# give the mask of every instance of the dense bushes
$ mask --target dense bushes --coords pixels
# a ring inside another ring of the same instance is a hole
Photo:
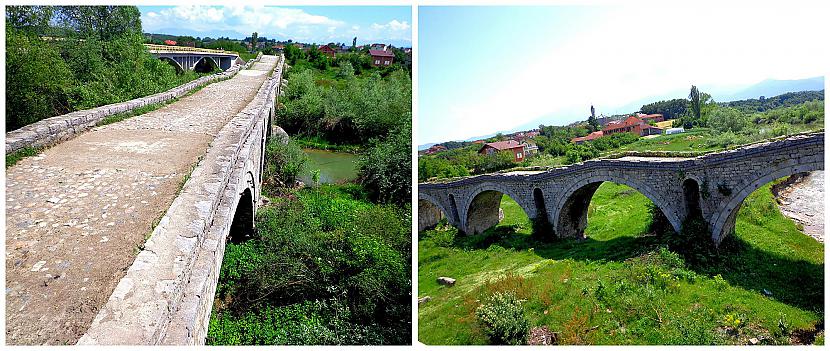
[[[283,200],[272,206],[262,208],[257,215],[257,238],[238,245],[228,243],[216,296],[225,304],[212,319],[208,341],[213,344],[240,343],[381,344],[403,344],[409,342],[411,326],[411,260],[410,211],[399,207],[373,204],[367,201],[359,186],[322,186],[314,189],[308,188],[296,193],[296,201]]]
[[[264,177],[265,183],[274,187],[289,187],[293,186],[308,160],[307,156],[299,146],[295,142],[290,140],[286,144],[279,140],[272,139],[266,146],[266,157],[267,161],[264,166]]]
[[[469,170],[462,165],[455,164],[445,158],[435,157],[423,156],[418,158],[418,177],[421,182],[426,181],[433,177],[442,178],[449,178],[469,175]]]
[[[134,7],[104,6],[64,6],[42,12],[40,16],[30,16],[31,7],[11,7],[7,13],[6,40],[6,120],[7,130],[13,130],[42,119],[70,112],[128,100],[164,91],[199,77],[193,72],[178,75],[172,66],[153,57],[143,48],[138,10]],[[45,34],[58,36],[52,39],[40,38]],[[100,16],[102,10],[107,16]]]
[[[403,205],[411,203],[411,174],[412,170],[411,157],[411,134],[407,132],[397,132],[384,141],[377,141],[359,160],[359,171],[361,182],[373,200],[386,203],[392,203]]]
[[[36,37],[29,37],[12,28],[7,26],[6,39],[6,130],[13,130],[45,118],[64,113],[70,111],[67,95],[74,78],[59,54],[57,49]]]
[[[280,115],[278,122],[290,135],[318,136],[336,143],[364,143],[373,138],[385,138],[393,131],[409,125],[411,117],[411,80],[406,72],[398,71],[382,79],[378,74],[349,80],[347,84],[331,86],[316,78],[313,70],[296,68],[289,73],[283,112]]]

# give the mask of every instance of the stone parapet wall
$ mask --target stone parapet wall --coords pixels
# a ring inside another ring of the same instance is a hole
[[[245,65],[236,65],[225,71],[202,77],[163,92],[123,102],[106,105],[86,110],[72,112],[67,114],[48,118],[6,133],[5,150],[7,155],[25,148],[38,148],[47,147],[70,139],[96,126],[107,117],[121,113],[128,112],[143,107],[169,101],[187,94],[195,89],[208,84],[231,78],[241,70],[248,68],[261,58],[261,52],[256,59],[248,61]]]
[[[181,191],[161,220],[127,272],[78,344],[117,344],[140,345],[172,344],[176,345],[204,343],[215,290],[224,251],[224,243],[229,232],[241,189],[251,188],[255,202],[259,197],[259,178],[264,130],[273,115],[274,101],[281,78],[283,57],[279,56],[274,72],[263,84],[251,102],[223,127]]]

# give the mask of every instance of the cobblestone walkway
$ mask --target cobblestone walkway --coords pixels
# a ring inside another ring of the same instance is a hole
[[[276,62],[276,57],[264,56],[260,63],[228,80],[208,85],[198,92],[161,109],[114,124],[97,128],[74,139],[55,146],[36,156],[25,159],[6,171],[6,339],[8,344],[74,344],[86,330],[132,262],[155,223],[172,203],[186,175],[205,152],[216,133],[251,100]]]

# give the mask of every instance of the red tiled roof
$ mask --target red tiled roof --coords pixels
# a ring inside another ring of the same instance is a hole
[[[641,119],[635,116],[630,116],[620,123],[610,123],[602,130],[607,130],[620,128],[638,125],[639,124],[644,123]]]
[[[505,141],[502,141],[490,143],[487,143],[483,146],[485,147],[489,146],[494,148],[498,150],[506,150],[516,148],[521,146],[517,141],[513,140],[509,140]]]
[[[586,136],[582,137],[577,137],[572,139],[571,142],[586,141],[588,141],[596,139],[603,136],[603,132],[601,131],[595,131],[597,132],[593,132]]]
[[[394,57],[394,54],[390,52],[382,50],[369,50],[369,54],[372,56],[389,57]]]

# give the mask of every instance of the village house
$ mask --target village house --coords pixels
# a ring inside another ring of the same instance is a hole
[[[514,162],[522,162],[525,158],[524,146],[516,141],[514,140],[506,140],[508,141],[503,141],[488,143],[484,144],[480,150],[479,149],[479,154],[491,155],[496,152],[510,152],[514,158]]]
[[[320,46],[318,49],[321,53],[327,56],[334,58],[336,53],[334,49],[327,45],[322,45],[324,46]]]
[[[645,122],[649,124],[651,124],[651,122],[656,123],[664,121],[664,118],[662,114],[646,114],[638,113],[637,116],[639,118]]]
[[[633,133],[639,136],[646,136],[648,135],[663,134],[661,129],[650,125],[646,122],[636,116],[630,116],[622,121],[618,121],[610,122],[602,131],[603,135],[611,135],[617,133],[628,132]]]
[[[164,43],[166,45],[174,46],[177,45],[177,42],[172,40],[165,40]]]
[[[524,146],[523,147],[524,151],[524,156],[527,157],[531,156],[537,153],[539,149],[537,145],[534,143],[530,141],[526,141],[520,145]]]
[[[372,58],[372,65],[377,66],[390,66],[393,62],[394,58],[394,54],[392,52],[379,50],[369,50],[369,53]]]
[[[434,145],[427,149],[425,153],[426,154],[431,155],[442,151],[446,151],[447,149],[445,146],[441,145]]]

